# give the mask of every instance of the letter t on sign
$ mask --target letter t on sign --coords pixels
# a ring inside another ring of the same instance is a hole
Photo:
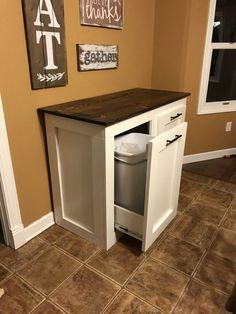
[[[23,7],[25,27],[27,42],[31,81],[32,89],[36,89],[62,86],[66,85],[68,81],[67,76],[67,68],[65,42],[64,8],[63,0],[22,0]]]

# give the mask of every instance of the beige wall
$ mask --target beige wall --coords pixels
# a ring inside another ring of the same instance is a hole
[[[0,0],[0,24],[1,34],[0,67],[1,71],[0,82],[0,89],[2,96],[18,194],[23,222],[26,226],[38,219],[51,210],[50,198],[45,153],[42,132],[36,112],[36,108],[58,103],[134,87],[150,87],[188,91],[192,93],[188,103],[187,118],[189,124],[186,148],[186,154],[191,154],[227,148],[236,147],[236,113],[220,114],[199,116],[196,114],[201,70],[208,5],[208,0],[150,0],[146,1],[142,0],[125,0],[124,30],[117,30],[79,26],[79,0],[64,1],[65,11],[66,40],[68,64],[69,84],[65,87],[31,91],[28,62],[21,4],[20,0]],[[119,44],[120,60],[119,69],[84,73],[77,72],[76,49],[76,43]],[[225,124],[228,120],[233,122],[232,132],[224,133]]]
[[[189,98],[187,110],[188,131],[185,154],[194,154],[204,152],[236,147],[236,113],[231,113],[204,115],[197,115],[197,110],[199,91],[202,64],[209,3],[209,0],[156,0],[155,28],[154,41],[153,76],[153,87],[167,89],[172,89],[191,92],[191,97]],[[225,126],[227,121],[233,121],[232,132],[225,132]]]
[[[135,87],[151,87],[151,81],[155,1],[151,0],[146,1],[140,0],[131,0],[125,1],[124,30],[115,30],[80,26],[79,15],[79,0],[64,1],[65,11],[66,40],[68,64],[68,74],[69,84],[65,87],[32,91],[30,85],[28,62],[21,4],[20,0],[0,0],[0,23],[1,35],[0,66],[1,72],[0,85],[6,121],[13,164],[23,223],[27,225],[38,219],[51,210],[49,190],[44,147],[41,130],[36,110],[39,107],[120,90]],[[118,44],[120,53],[119,69],[84,73],[77,72],[76,49],[76,43]]]

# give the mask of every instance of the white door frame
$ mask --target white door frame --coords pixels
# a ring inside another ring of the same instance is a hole
[[[23,234],[24,227],[22,223],[21,215],[20,210],[14,176],[9,146],[6,127],[3,108],[2,104],[1,93],[0,95],[0,180],[2,196],[2,200],[0,208],[0,216],[2,223],[3,230],[5,239],[7,244],[16,249],[26,243],[26,240]]]

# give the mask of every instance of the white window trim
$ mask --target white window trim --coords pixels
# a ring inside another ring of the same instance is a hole
[[[206,102],[206,98],[208,87],[208,81],[210,72],[211,62],[212,53],[213,49],[221,48],[228,49],[236,49],[236,43],[211,43],[213,31],[213,26],[215,14],[216,4],[216,0],[210,0],[210,4],[209,11],[207,31],[205,45],[205,47],[203,63],[201,79],[199,98],[198,110],[198,114],[207,114],[236,111],[236,100],[216,102]]]

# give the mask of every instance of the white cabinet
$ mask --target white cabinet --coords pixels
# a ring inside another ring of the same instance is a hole
[[[48,113],[45,114],[46,129],[54,209],[56,223],[71,231],[76,233],[87,239],[91,240],[104,249],[109,249],[117,240],[117,229],[142,240],[142,247],[143,251],[147,250],[176,214],[186,132],[185,113],[186,97],[160,107],[139,114],[108,126],[81,121]],[[154,138],[148,143],[147,175],[146,184],[144,217],[114,204],[114,137],[144,123],[149,123],[149,132]]]

